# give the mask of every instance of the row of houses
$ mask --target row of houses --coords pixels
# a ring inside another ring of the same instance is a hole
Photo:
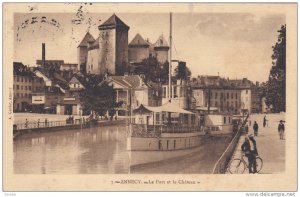
[[[262,112],[263,108],[263,104],[262,99],[259,93],[259,86],[246,79],[236,80],[225,79],[218,76],[200,76],[189,81],[174,81],[170,92],[168,85],[149,82],[145,82],[145,77],[142,75],[125,75],[119,76],[108,76],[103,80],[99,78],[99,85],[105,82],[113,87],[116,93],[116,102],[122,101],[122,106],[116,110],[116,116],[125,116],[129,110],[137,108],[141,104],[148,106],[159,106],[166,103],[171,99],[172,103],[183,109],[193,109],[207,111],[207,110],[235,114],[242,114],[243,112],[254,113]],[[26,112],[49,113],[72,115],[89,114],[83,107],[80,98],[80,92],[84,90],[89,84],[89,78],[80,72],[75,73],[67,80],[62,76],[55,72],[51,74],[39,67],[32,70],[23,65],[22,63],[14,62],[14,112]]]

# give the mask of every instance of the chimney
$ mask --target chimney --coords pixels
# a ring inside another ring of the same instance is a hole
[[[42,43],[42,66],[44,69],[45,65],[45,43]]]

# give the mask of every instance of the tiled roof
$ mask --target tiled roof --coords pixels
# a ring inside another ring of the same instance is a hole
[[[149,46],[148,42],[145,41],[139,33],[138,33],[129,44],[129,48],[131,46]]]
[[[98,27],[99,29],[112,28],[120,27],[124,27],[129,29],[129,26],[128,26],[118,17],[114,14],[102,24]]]
[[[138,88],[142,86],[142,84],[143,84],[141,79],[140,76],[136,75],[131,75],[129,76],[110,76],[109,78],[115,81],[121,85],[125,86],[123,87],[132,88]]]
[[[87,47],[89,42],[94,42],[95,40],[92,35],[88,32],[87,32],[80,44],[79,43],[78,47],[85,47],[83,46]]]

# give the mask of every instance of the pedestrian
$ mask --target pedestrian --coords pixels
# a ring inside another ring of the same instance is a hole
[[[249,130],[249,127],[247,122],[246,120],[245,129],[246,134],[248,134]]]
[[[28,128],[28,120],[26,118],[25,123],[25,128]]]
[[[265,115],[263,119],[263,127],[265,127],[267,122],[266,115]]]
[[[254,132],[254,136],[258,136],[258,125],[256,121],[254,121],[253,128]]]
[[[37,124],[37,128],[39,128],[40,120],[41,119],[38,119]]]
[[[47,127],[48,121],[46,117],[45,120],[45,127]]]
[[[285,125],[284,125],[282,120],[280,120],[280,122],[278,126],[278,131],[280,139],[280,140],[284,140],[284,137]]]
[[[248,158],[248,162],[249,174],[254,173],[252,174],[257,173],[257,167],[256,158],[258,154],[256,143],[255,139],[254,138],[253,134],[250,134],[248,137],[246,134],[245,140],[241,147],[242,151],[244,152],[246,157]]]

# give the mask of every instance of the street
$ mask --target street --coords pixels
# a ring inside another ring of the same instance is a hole
[[[263,159],[263,166],[260,172],[262,174],[268,174],[281,173],[285,171],[285,140],[280,140],[277,128],[280,120],[285,120],[285,114],[267,114],[267,118],[268,122],[266,127],[263,127],[263,120],[264,114],[253,114],[255,115],[250,115],[248,123],[249,124],[249,134],[253,132],[253,125],[254,121],[257,121],[259,128],[257,137],[255,137],[256,142],[259,156]],[[237,145],[233,158],[240,158],[242,153],[241,146],[244,141],[244,136],[242,135]],[[285,128],[286,132],[289,132],[288,128]],[[244,173],[248,173],[248,169],[246,169]],[[251,127],[250,125],[251,121]]]

